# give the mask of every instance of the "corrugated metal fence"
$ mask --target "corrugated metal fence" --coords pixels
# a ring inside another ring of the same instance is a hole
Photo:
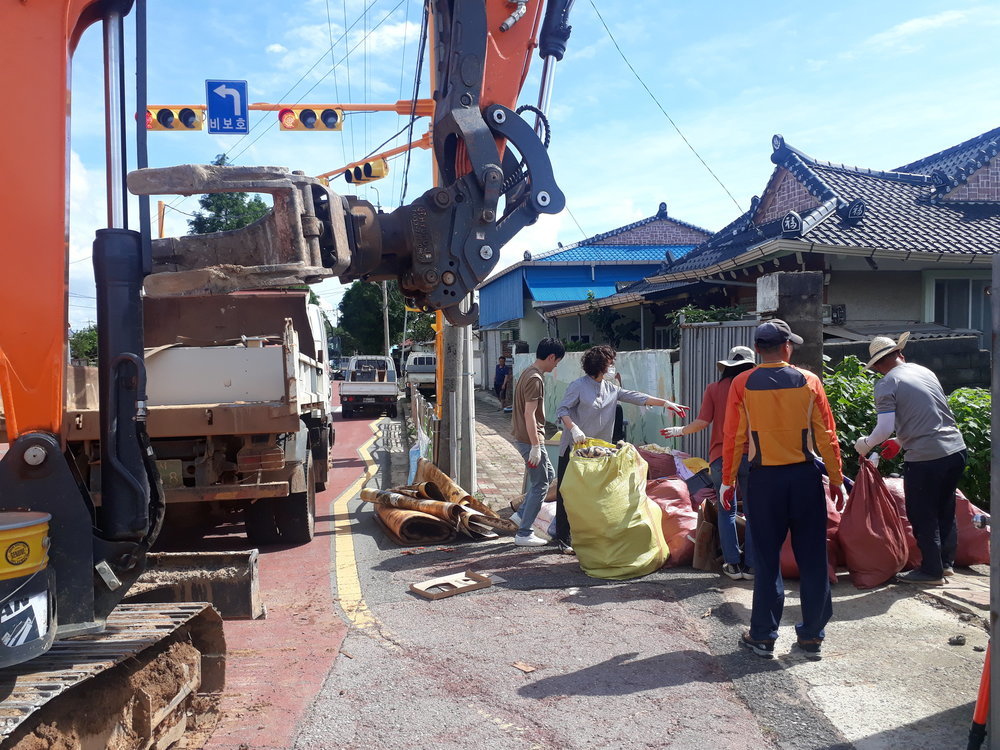
[[[680,402],[693,408],[689,420],[693,420],[697,415],[705,388],[710,383],[718,379],[719,373],[716,362],[727,357],[731,348],[739,345],[753,347],[753,332],[759,321],[748,320],[705,323],[681,324],[680,357]],[[679,449],[708,460],[711,427],[673,442]]]

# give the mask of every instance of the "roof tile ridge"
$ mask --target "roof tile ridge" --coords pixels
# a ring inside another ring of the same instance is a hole
[[[1000,127],[998,127],[980,134],[960,143],[901,166],[892,171],[899,172],[905,172],[914,168],[918,168],[939,159],[968,147],[977,142],[1000,137]]]

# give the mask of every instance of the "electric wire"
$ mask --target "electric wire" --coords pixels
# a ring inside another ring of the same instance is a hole
[[[424,56],[427,41],[429,20],[429,7],[425,1],[423,10],[417,60],[412,97],[412,104],[408,129],[408,142],[413,143],[413,126],[416,119],[416,110],[419,93]],[[411,160],[412,148],[406,151],[406,161],[403,173],[400,206],[404,205],[408,186],[408,177]]]
[[[348,104],[352,103],[352,88],[350,67],[349,52],[344,59],[346,62],[346,72],[348,95]],[[352,154],[357,153],[356,148],[353,128],[350,128],[351,148]],[[347,9],[346,0],[342,1],[344,23],[346,27],[347,22]],[[344,37],[344,46],[346,51],[348,45],[346,38],[346,31]],[[367,14],[367,7],[363,13]]]
[[[363,44],[364,38],[354,45],[336,65],[335,65],[299,98],[295,103],[299,103],[328,76],[338,68],[349,57],[350,53],[354,51]],[[275,125],[278,121],[272,121],[268,127],[261,131],[259,135],[242,149],[231,157],[229,161],[233,162],[249,149]],[[379,28],[406,0],[400,0],[400,2],[391,10],[374,26],[368,32],[369,35]]]
[[[330,6],[330,0],[326,0],[326,8],[328,24],[328,32],[330,44],[330,51],[331,65],[336,65],[336,54],[334,48],[334,37],[332,21],[332,16]],[[340,100],[338,77],[334,76],[334,84],[335,98],[339,104]],[[347,161],[346,144],[344,139],[340,138],[342,153],[345,162]]]
[[[594,0],[589,1],[612,43],[634,76],[675,130],[685,144],[727,194],[742,214],[744,210],[731,192],[706,162],[690,142],[673,119],[667,112],[653,93],[640,76],[618,43],[597,7]]]
[[[406,11],[404,23],[404,31],[401,55],[401,60],[398,93],[398,99],[402,100],[403,92],[403,87],[406,63],[406,54],[408,38],[409,21],[411,5],[411,1],[407,0],[406,5]],[[395,195],[397,183],[397,173],[393,170],[390,195]],[[397,127],[402,119],[402,115],[397,113]],[[405,126],[400,132],[405,129]]]

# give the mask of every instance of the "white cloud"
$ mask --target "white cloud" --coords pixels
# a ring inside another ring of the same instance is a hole
[[[953,26],[964,23],[968,20],[968,14],[962,11],[950,10],[933,15],[913,19],[900,23],[885,31],[876,34],[868,38],[863,44],[879,48],[888,49],[895,48],[901,51],[915,51],[921,47],[912,41],[916,37],[949,26]]]
[[[288,52],[288,49],[284,46],[278,43],[274,43],[266,46],[266,52],[273,54],[283,54]]]

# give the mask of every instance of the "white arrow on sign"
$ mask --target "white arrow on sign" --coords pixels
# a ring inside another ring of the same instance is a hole
[[[223,83],[212,91],[221,97],[232,96],[234,103],[234,114],[239,116],[242,112],[240,92],[236,89],[230,88],[224,84]]]

